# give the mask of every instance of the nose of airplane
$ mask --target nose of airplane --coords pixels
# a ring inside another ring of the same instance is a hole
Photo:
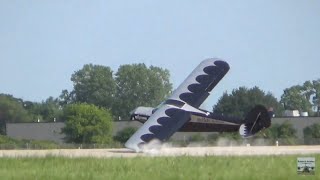
[[[132,115],[136,112],[137,108],[136,108],[129,112],[130,114],[131,115]]]
[[[133,109],[133,110],[129,112],[130,116],[130,118],[131,120],[135,120],[135,115],[138,108],[137,108]]]

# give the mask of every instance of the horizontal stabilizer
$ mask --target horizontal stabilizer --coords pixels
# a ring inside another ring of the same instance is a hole
[[[269,113],[265,107],[261,105],[257,105],[249,112],[244,121],[244,124],[241,125],[239,129],[239,134],[243,137],[248,137],[252,136],[257,133],[266,128],[270,127],[271,123],[271,118],[269,114]]]

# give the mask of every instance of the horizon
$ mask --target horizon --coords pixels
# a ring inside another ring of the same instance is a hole
[[[0,1],[0,47],[1,51],[0,56],[2,67],[0,73],[0,93],[10,94],[15,97],[30,101],[40,102],[51,96],[57,98],[63,89],[72,90],[71,74],[90,63],[109,66],[115,73],[120,65],[138,63],[143,63],[168,69],[171,75],[170,79],[174,90],[203,59],[218,57],[228,62],[231,68],[228,74],[220,82],[203,105],[211,108],[226,91],[230,93],[233,89],[243,86],[250,88],[256,86],[266,92],[271,92],[279,101],[284,89],[296,85],[301,85],[308,80],[316,80],[320,78],[320,23],[319,19],[320,15],[320,1],[313,0],[305,2],[294,0],[259,2],[246,1],[236,2],[213,1],[196,3],[172,1],[150,2],[146,0],[135,2],[107,1],[34,1],[30,2],[10,1]]]

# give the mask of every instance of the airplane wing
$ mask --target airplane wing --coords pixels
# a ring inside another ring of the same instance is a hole
[[[186,102],[188,104],[198,109],[200,106],[210,94],[211,90],[214,88],[230,69],[229,64],[219,59],[214,58],[212,59],[207,59],[201,62],[194,70],[185,80],[173,93],[169,99],[173,99]]]
[[[138,131],[126,142],[125,146],[136,151],[141,151],[141,145],[149,142],[153,139],[157,139],[161,141],[167,140],[170,137],[190,119],[190,112],[195,111],[201,111],[197,109],[209,95],[209,92],[213,89],[229,70],[229,65],[224,61],[217,59],[206,59],[200,63],[181,85],[176,89],[166,102],[155,111]]]
[[[137,152],[141,151],[144,144],[149,142],[154,139],[157,139],[163,141],[168,139],[184,124],[190,119],[190,112],[189,112],[167,104],[165,104],[158,109],[143,125],[143,126],[134,133],[126,143],[125,145],[127,148],[135,150]]]

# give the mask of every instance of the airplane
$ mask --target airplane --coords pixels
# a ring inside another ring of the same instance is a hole
[[[157,108],[147,107],[138,107],[130,112],[132,120],[140,121],[143,124],[129,139],[125,144],[126,147],[137,152],[143,151],[145,145],[155,139],[162,142],[167,141],[176,131],[187,132],[239,132],[240,135],[245,138],[250,137],[264,129],[268,128],[271,124],[272,112],[269,112],[263,105],[256,105],[247,115],[244,119],[235,117],[231,117],[225,116],[204,110],[199,108],[209,95],[212,90],[226,74],[230,68],[228,63],[220,59],[214,58],[210,58],[201,62],[183,82],[172,94],[169,98],[160,104]]]

